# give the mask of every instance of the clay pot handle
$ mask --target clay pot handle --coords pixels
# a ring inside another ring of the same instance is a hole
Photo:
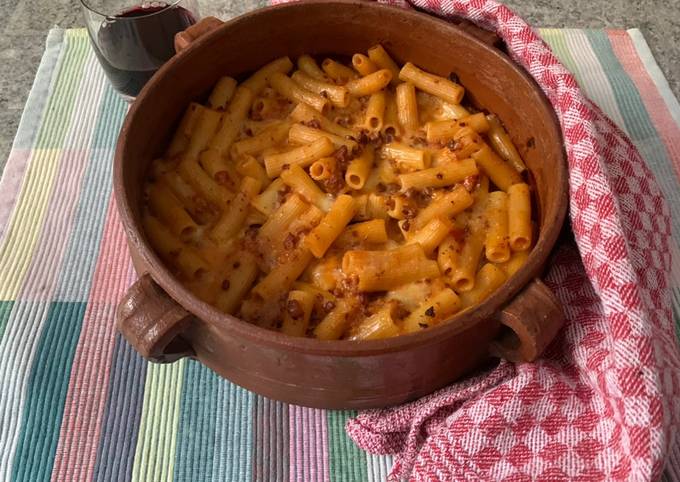
[[[176,33],[174,39],[174,43],[175,51],[178,53],[186,48],[194,41],[221,26],[223,22],[215,17],[209,16],[200,20],[196,23],[183,31]]]
[[[145,274],[130,287],[118,306],[116,314],[116,320],[117,328],[131,345],[144,357],[152,361],[161,363],[172,362],[180,358],[194,355],[193,351],[187,342],[181,336],[190,324],[193,317],[175,301],[170,298],[164,290],[155,283],[149,275]]]
[[[500,338],[491,345],[491,354],[514,362],[527,362],[534,361],[550,343],[564,323],[565,319],[561,304],[549,288],[540,279],[535,279],[498,314],[500,323],[505,327]]]

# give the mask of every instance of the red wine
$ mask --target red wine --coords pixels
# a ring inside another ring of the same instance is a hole
[[[196,22],[194,16],[183,7],[162,5],[156,3],[152,6],[137,6],[104,20],[99,29],[96,39],[92,38],[97,56],[114,88],[125,95],[136,96],[144,85],[160,66],[174,55],[174,35]]]

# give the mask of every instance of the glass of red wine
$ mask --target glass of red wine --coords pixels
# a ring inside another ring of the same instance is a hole
[[[194,24],[199,18],[197,0],[173,0],[148,2],[136,5],[130,5],[135,0],[81,0],[92,45],[100,63],[113,87],[128,101],[132,101],[144,85],[161,66],[174,55],[174,35]]]

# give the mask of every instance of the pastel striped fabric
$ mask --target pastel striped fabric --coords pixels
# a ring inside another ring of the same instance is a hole
[[[46,49],[0,184],[0,481],[354,481],[384,481],[392,465],[392,458],[362,453],[345,434],[344,423],[354,413],[303,408],[268,400],[221,379],[196,362],[183,360],[171,365],[151,365],[140,358],[115,331],[113,318],[117,301],[135,278],[111,191],[111,173],[114,145],[127,108],[108,84],[90,48],[85,30],[51,30]],[[676,321],[680,323],[680,109],[639,31],[549,30],[540,31],[566,66],[573,71],[585,92],[633,139],[653,170],[672,208],[674,235],[673,304]],[[665,477],[680,481],[679,467],[669,462]]]

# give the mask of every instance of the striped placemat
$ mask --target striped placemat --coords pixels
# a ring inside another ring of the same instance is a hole
[[[128,481],[286,481],[383,481],[392,465],[391,457],[370,455],[359,450],[344,433],[344,423],[354,412],[318,410],[291,406],[260,397],[223,380],[194,361],[182,360],[169,366],[145,363],[113,330],[116,302],[135,278],[111,192],[112,151],[127,107],[110,88],[91,50],[85,30],[52,30],[0,185],[0,481]],[[680,320],[680,108],[639,31],[564,30],[544,29],[541,33],[586,91],[635,142],[653,170],[672,207],[674,234],[673,296],[676,322]],[[669,463],[666,474],[670,481],[680,479],[677,466]]]

